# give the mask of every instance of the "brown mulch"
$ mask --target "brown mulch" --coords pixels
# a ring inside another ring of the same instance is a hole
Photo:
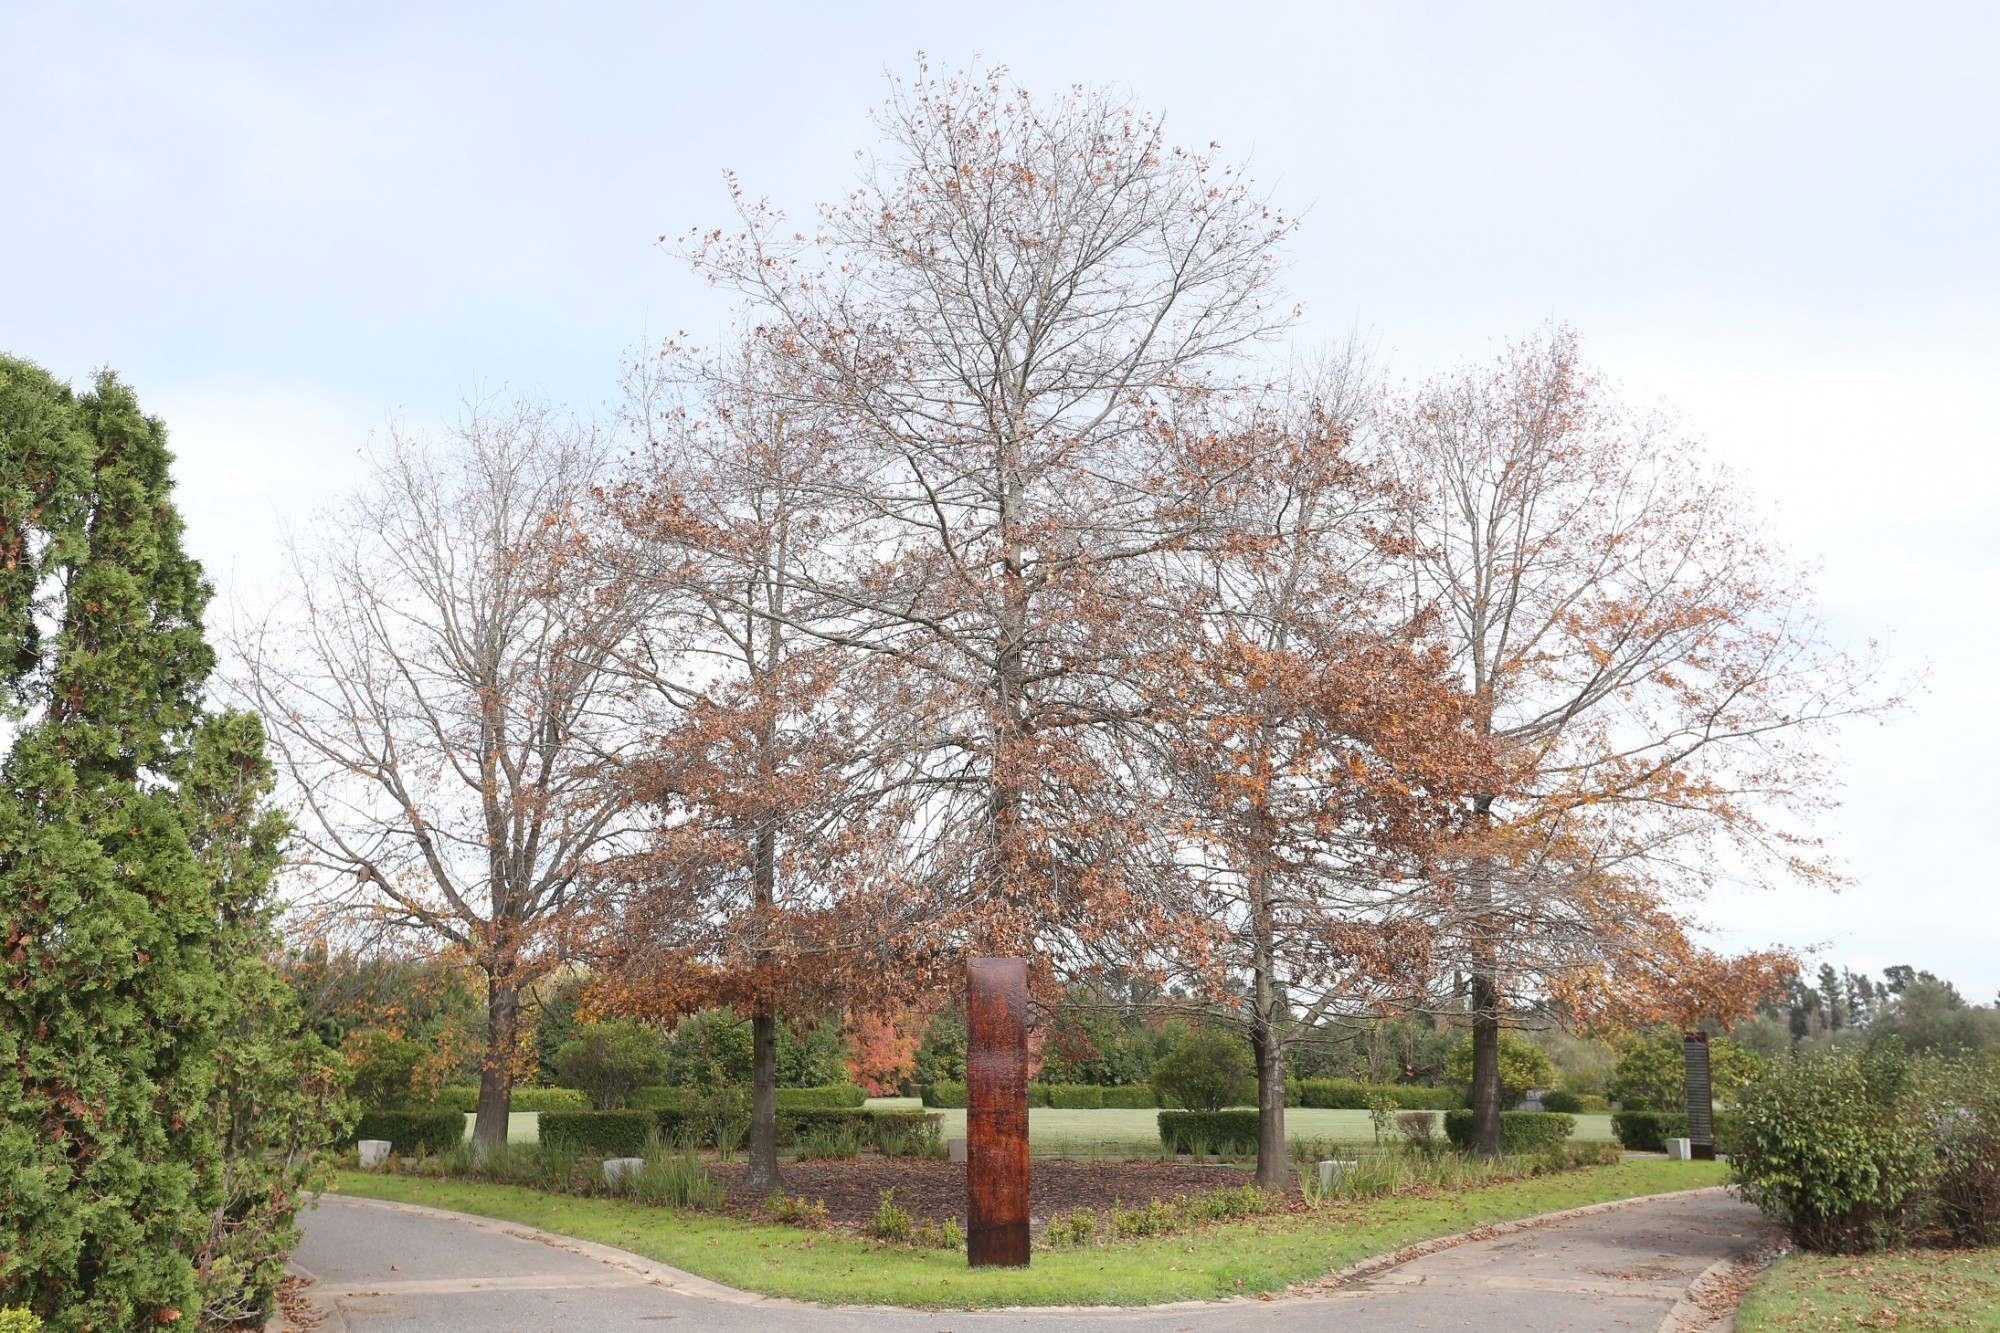
[[[873,1216],[883,1189],[895,1190],[895,1203],[919,1219],[967,1221],[965,1164],[928,1159],[906,1159],[788,1163],[780,1166],[783,1192],[824,1203],[834,1225],[850,1228],[863,1227]],[[1039,1234],[1051,1216],[1086,1207],[1102,1212],[1118,1202],[1130,1206],[1157,1198],[1166,1201],[1252,1183],[1250,1171],[1222,1166],[1144,1162],[1081,1163],[1034,1161],[1030,1170],[1031,1233]],[[727,1189],[726,1211],[740,1215],[756,1212],[768,1192],[746,1190],[741,1184],[744,1168],[741,1162],[710,1165],[709,1171]]]

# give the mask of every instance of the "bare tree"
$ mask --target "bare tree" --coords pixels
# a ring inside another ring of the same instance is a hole
[[[1474,827],[1458,872],[1462,895],[1451,929],[1470,965],[1475,1135],[1482,1152],[1499,1152],[1498,1033],[1503,1022],[1553,998],[1574,1012],[1609,1002],[1608,978],[1694,986],[1684,968],[1751,983],[1770,969],[1724,967],[1691,946],[1674,903],[1688,904],[1722,872],[1829,877],[1792,816],[1825,806],[1829,787],[1823,740],[1837,720],[1888,706],[1874,666],[1833,652],[1813,614],[1809,589],[1772,546],[1731,480],[1661,418],[1627,411],[1582,366],[1573,333],[1560,329],[1509,348],[1492,365],[1443,374],[1388,411],[1387,451],[1407,491],[1405,589],[1412,605],[1437,607],[1480,733],[1497,751],[1502,781],[1473,798]]]
[[[295,554],[291,600],[242,642],[245,695],[262,712],[302,813],[299,836],[320,910],[455,953],[482,971],[487,985],[487,1031],[474,1140],[485,1146],[505,1141],[523,988],[558,959],[560,936],[587,907],[587,870],[621,831],[619,801],[601,773],[631,739],[615,665],[637,608],[585,553],[584,507],[605,453],[594,431],[526,405],[471,415],[445,440],[396,432],[365,491],[323,521]]]
[[[886,155],[846,204],[823,210],[811,239],[796,238],[777,214],[745,204],[745,230],[697,237],[696,265],[742,294],[771,354],[795,366],[799,393],[840,441],[850,467],[825,481],[829,504],[854,518],[813,591],[844,603],[844,620],[810,630],[874,655],[877,688],[903,727],[899,745],[884,751],[887,779],[908,796],[928,882],[962,946],[1075,958],[1164,928],[1147,888],[1153,821],[1121,774],[1144,699],[1137,664],[1149,640],[1151,555],[1183,538],[1188,484],[1160,444],[1156,415],[1170,398],[1202,392],[1283,320],[1272,308],[1274,248],[1289,228],[1224,165],[1168,145],[1159,127],[1114,98],[1081,90],[1038,104],[997,69],[896,87],[879,117]]]

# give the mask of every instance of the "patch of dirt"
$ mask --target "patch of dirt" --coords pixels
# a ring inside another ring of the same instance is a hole
[[[924,1158],[838,1162],[797,1162],[780,1167],[784,1193],[824,1202],[833,1223],[844,1228],[864,1227],[875,1213],[882,1190],[894,1189],[895,1203],[918,1218],[941,1222],[949,1217],[967,1225],[965,1165]],[[1030,1233],[1038,1236],[1052,1216],[1083,1207],[1103,1212],[1118,1202],[1130,1207],[1156,1198],[1167,1201],[1253,1183],[1250,1171],[1223,1166],[1145,1162],[1076,1163],[1035,1161],[1030,1168]],[[758,1211],[768,1192],[746,1190],[741,1183],[745,1167],[740,1162],[710,1165],[710,1173],[727,1188],[726,1211],[740,1215]]]
[[[307,1280],[297,1276],[288,1276],[280,1282],[276,1294],[280,1317],[279,1326],[286,1333],[314,1333],[322,1327],[324,1315],[314,1308],[306,1294]]]

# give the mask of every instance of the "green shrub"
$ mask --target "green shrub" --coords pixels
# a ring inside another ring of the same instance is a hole
[[[1079,1084],[1058,1084],[1048,1086],[1050,1107],[1055,1109],[1086,1110],[1104,1109],[1103,1089],[1097,1085]]]
[[[1611,1116],[1614,1135],[1625,1149],[1630,1151],[1665,1152],[1667,1139],[1687,1137],[1688,1119],[1685,1112],[1630,1110],[1615,1112]]]
[[[927,1108],[950,1109],[964,1109],[967,1104],[967,1087],[964,1083],[938,1082],[920,1086],[920,1093],[923,1104]]]
[[[864,1090],[851,1082],[812,1087],[790,1088],[781,1087],[776,1090],[776,1105],[779,1110],[794,1110],[836,1108],[861,1108],[867,1099]]]
[[[558,1049],[554,1063],[564,1086],[581,1090],[596,1110],[611,1110],[621,1105],[627,1096],[638,1088],[658,1082],[666,1072],[669,1060],[659,1030],[634,1018],[585,1023],[577,1031],[577,1035]]]
[[[43,1326],[41,1319],[26,1307],[13,1306],[0,1309],[0,1333],[41,1333]]]
[[[1559,1148],[1574,1131],[1577,1123],[1572,1115],[1550,1112],[1502,1112],[1501,1117],[1501,1149],[1503,1153],[1530,1153]],[[1452,1144],[1464,1151],[1472,1146],[1473,1112],[1467,1109],[1447,1112],[1444,1117],[1446,1134]]]
[[[590,1102],[583,1092],[573,1088],[533,1086],[515,1086],[510,1093],[510,1111],[517,1113],[536,1113],[552,1110],[574,1110],[589,1109]],[[476,1111],[480,1088],[472,1085],[455,1085],[441,1088],[424,1109],[437,1110],[454,1110],[466,1115]]]
[[[1344,1079],[1307,1079],[1287,1082],[1287,1104],[1305,1108],[1370,1110],[1372,1097],[1386,1093],[1394,1099],[1395,1108],[1402,1110],[1452,1110],[1465,1106],[1464,1092],[1456,1088],[1374,1084]]]
[[[1192,1111],[1214,1111],[1253,1100],[1256,1086],[1248,1044],[1240,1037],[1217,1029],[1191,1031],[1182,1041],[1153,1065],[1152,1086],[1162,1105],[1182,1107]]]
[[[607,1158],[641,1156],[656,1132],[657,1113],[639,1110],[586,1111],[546,1111],[539,1116],[538,1131],[541,1144]]]
[[[363,1139],[384,1140],[392,1144],[392,1154],[399,1156],[419,1156],[440,1154],[456,1147],[465,1136],[466,1124],[463,1113],[450,1110],[418,1110],[414,1111],[373,1111],[361,1113],[353,1131],[344,1139],[347,1147]]]
[[[2000,1084],[1994,1066],[1959,1063],[1944,1068],[1934,1132],[1937,1154],[1937,1173],[1932,1187],[1937,1224],[1955,1245],[1984,1247],[2000,1243]]]
[[[1048,1085],[1041,1083],[1029,1083],[1027,1091],[1027,1098],[1030,1108],[1047,1108],[1050,1104]]]
[[[1107,1086],[1101,1089],[1101,1105],[1107,1109],[1155,1109],[1158,1105],[1158,1099],[1152,1088],[1145,1085]]]
[[[1833,1253],[1855,1253],[1896,1243],[1906,1236],[1924,1200],[1924,1189],[1937,1164],[1929,1097],[1910,1063],[1891,1053],[1863,1058],[1834,1052],[1776,1064],[1745,1098],[1730,1175],[1744,1197],[1785,1226],[1803,1249]]]
[[[780,1144],[789,1144],[802,1135],[817,1131],[852,1130],[866,1143],[879,1147],[883,1133],[899,1132],[907,1136],[920,1134],[941,1126],[941,1117],[916,1110],[881,1110],[824,1108],[781,1111],[778,1116],[778,1138]]]
[[[1259,1115],[1256,1110],[1235,1109],[1198,1111],[1184,1110],[1161,1110],[1157,1116],[1163,1148],[1169,1153],[1204,1151],[1223,1153],[1254,1153],[1258,1144]]]
[[[1550,1090],[1543,1093],[1540,1099],[1542,1108],[1546,1111],[1573,1115],[1582,1112],[1584,1099],[1577,1094],[1559,1090]]]
[[[652,1085],[636,1089],[625,1098],[624,1109],[657,1111],[666,1110],[680,1111],[686,1104],[690,1095],[687,1089],[663,1085]]]

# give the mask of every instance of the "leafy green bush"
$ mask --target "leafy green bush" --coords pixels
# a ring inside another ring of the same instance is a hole
[[[544,1112],[539,1116],[538,1129],[539,1141],[543,1146],[563,1148],[606,1158],[641,1156],[656,1132],[657,1113],[638,1110]]]
[[[1048,1084],[1035,1082],[1028,1085],[1027,1098],[1030,1108],[1047,1108],[1050,1104]]]
[[[1102,1109],[1104,1105],[1103,1089],[1097,1085],[1079,1084],[1055,1084],[1048,1087],[1050,1107],[1055,1109],[1088,1110]]]
[[[466,1125],[463,1113],[450,1110],[395,1110],[363,1112],[345,1141],[347,1146],[364,1139],[383,1140],[392,1143],[392,1153],[398,1156],[418,1156],[439,1154],[457,1146],[465,1136]]]
[[[752,1035],[749,1021],[736,1017],[729,1008],[706,1009],[685,1017],[675,1026],[669,1044],[668,1082],[676,1086],[699,1089],[746,1085],[751,1081]]]
[[[1932,1188],[1937,1224],[1955,1245],[1988,1247],[2000,1242],[2000,1082],[1992,1065],[1958,1064],[1947,1068],[1941,1081],[1942,1100],[1935,1116],[1937,1175]]]
[[[678,1111],[685,1106],[690,1096],[689,1090],[665,1085],[652,1085],[636,1089],[626,1097],[623,1109],[658,1111],[665,1110]]]
[[[1235,1109],[1231,1110],[1161,1110],[1158,1115],[1159,1131],[1164,1149],[1169,1153],[1192,1152],[1243,1153],[1256,1151],[1258,1143],[1259,1116],[1256,1110]]]
[[[1545,1111],[1574,1115],[1583,1111],[1584,1098],[1574,1093],[1558,1090],[1544,1091],[1540,1099],[1542,1107]]]
[[[0,1333],[40,1333],[43,1328],[42,1320],[26,1307],[12,1306],[0,1309]]]
[[[1107,1109],[1155,1109],[1158,1105],[1158,1099],[1153,1089],[1146,1085],[1106,1086],[1101,1089],[1101,1105]]]
[[[893,1131],[908,1135],[920,1134],[941,1124],[941,1117],[916,1110],[826,1109],[782,1110],[778,1116],[778,1135],[780,1144],[788,1144],[801,1135],[818,1130],[852,1129],[866,1142],[879,1148],[882,1134]]]
[[[924,1106],[928,1108],[951,1109],[964,1109],[967,1103],[967,1088],[965,1084],[953,1082],[939,1082],[921,1085],[919,1091]]]
[[[632,1091],[658,1081],[667,1072],[668,1058],[659,1030],[635,1019],[618,1019],[583,1024],[575,1037],[558,1048],[554,1064],[564,1086],[582,1091],[597,1111],[618,1108]]]
[[[1915,1067],[1893,1052],[1858,1058],[1838,1051],[1776,1064],[1746,1096],[1730,1175],[1744,1197],[1786,1226],[1801,1248],[1828,1253],[1856,1253],[1893,1244],[1906,1237],[1924,1202],[1924,1191],[1937,1165],[1929,1096]]]
[[[1610,1095],[1620,1100],[1625,1109],[1667,1111],[1684,1108],[1685,1063],[1683,1033],[1665,1026],[1628,1042],[1608,1082]],[[1743,1089],[1762,1075],[1764,1061],[1727,1037],[1715,1036],[1709,1042],[1711,1085],[1718,1103],[1735,1102]]]
[[[1157,1060],[1152,1070],[1152,1086],[1162,1106],[1179,1106],[1191,1111],[1214,1111],[1253,1100],[1256,1088],[1250,1053],[1246,1042],[1238,1036],[1213,1028],[1189,1032],[1177,1046]]]
[[[1642,1152],[1665,1152],[1667,1139],[1686,1137],[1688,1132],[1688,1118],[1684,1112],[1631,1110],[1611,1113],[1613,1134],[1626,1150]]]
[[[1502,1112],[1501,1117],[1501,1149],[1503,1153],[1530,1153],[1559,1148],[1574,1131],[1576,1122],[1573,1116],[1551,1112]],[[1473,1112],[1467,1109],[1447,1112],[1444,1117],[1446,1134],[1452,1144],[1464,1151],[1472,1146]]]

